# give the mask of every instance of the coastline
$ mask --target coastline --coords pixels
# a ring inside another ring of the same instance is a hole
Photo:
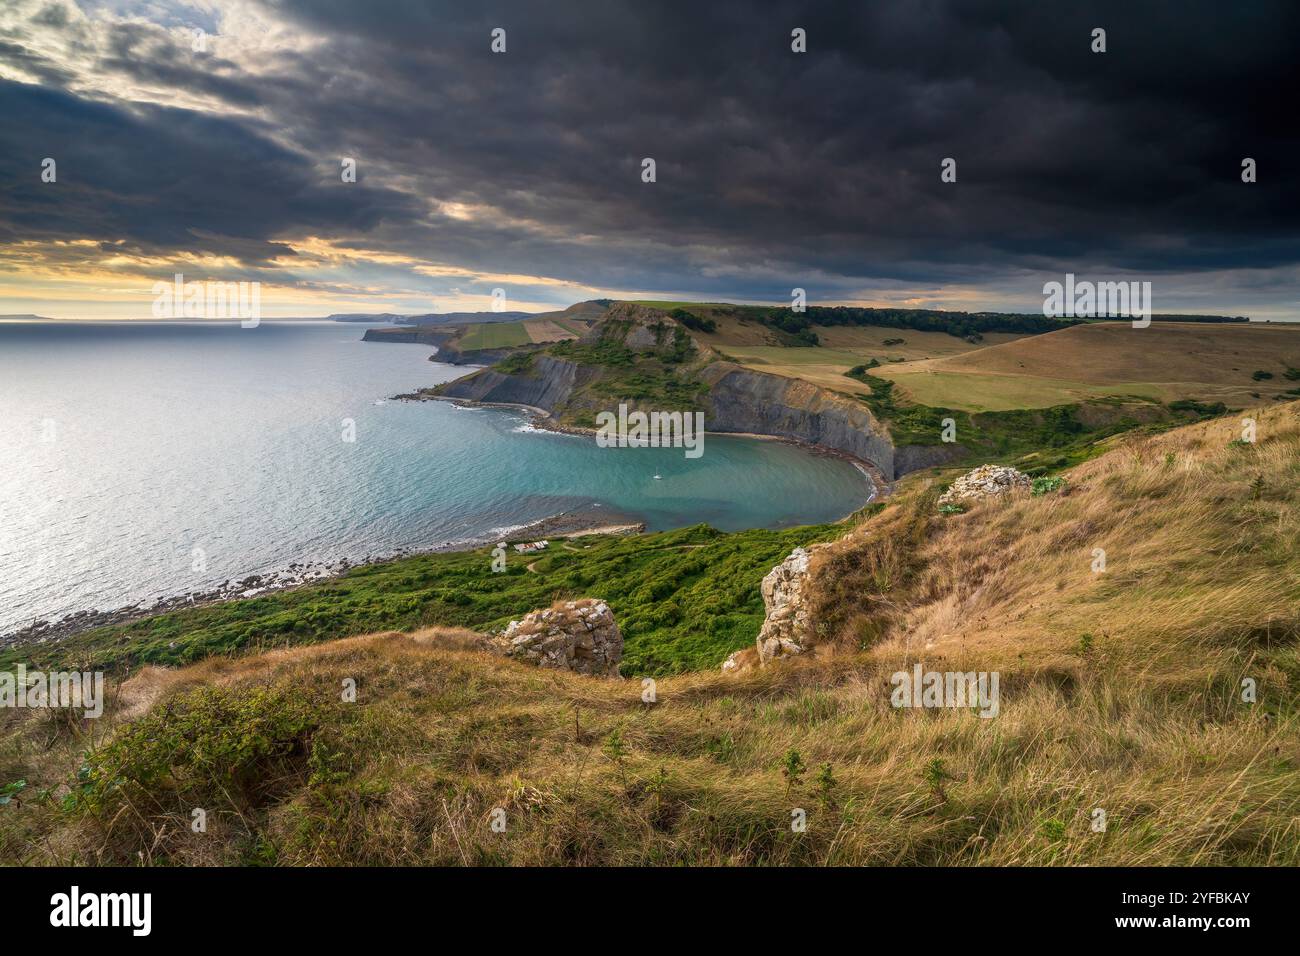
[[[208,589],[161,597],[148,604],[143,601],[106,610],[87,609],[32,623],[0,634],[0,649],[53,642],[100,627],[127,624],[163,613],[249,599],[269,593],[295,590],[344,575],[354,568],[387,563],[421,555],[473,551],[501,542],[514,543],[551,538],[564,539],[595,535],[632,535],[644,533],[645,524],[628,516],[590,510],[559,513],[522,526],[495,529],[493,533],[427,547],[403,548],[379,556],[367,555],[358,560],[296,562],[283,569],[251,574]],[[871,486],[866,505],[887,497],[892,488],[873,464],[848,453],[785,436],[706,430],[705,434],[782,442],[817,456],[840,459],[854,466]],[[390,400],[415,401],[444,401],[463,408],[500,408],[526,412],[532,426],[540,430],[582,437],[595,437],[596,429],[559,424],[546,409],[519,403],[492,403],[440,396],[421,392],[394,395]],[[847,522],[856,511],[840,517],[839,522]]]
[[[214,588],[160,598],[148,605],[143,601],[106,610],[90,609],[73,612],[56,619],[40,621],[0,634],[0,649],[53,642],[101,627],[130,623],[169,612],[255,598],[265,594],[296,590],[324,581],[341,577],[355,568],[383,564],[424,555],[474,551],[502,542],[511,544],[548,538],[565,539],[596,535],[633,535],[645,533],[645,522],[621,520],[629,516],[588,510],[559,513],[525,525],[496,530],[495,534],[419,548],[403,548],[382,556],[367,555],[359,560],[342,559],[336,562],[295,562],[285,569],[249,575],[240,579],[231,579]]]
[[[703,434],[779,442],[799,448],[812,455],[843,460],[854,466],[868,481],[873,488],[866,503],[879,501],[889,496],[892,490],[891,484],[873,463],[843,451],[785,436],[746,432],[712,431],[706,429]],[[554,420],[550,412],[541,408],[521,403],[493,403],[417,392],[393,396],[391,400],[412,401],[442,401],[463,408],[500,408],[526,411],[532,416],[531,424],[538,429],[563,434],[594,438],[597,429],[561,424]]]

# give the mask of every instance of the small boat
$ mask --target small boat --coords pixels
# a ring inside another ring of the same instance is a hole
[[[656,474],[653,476],[655,480],[662,480],[662,476],[658,474]]]

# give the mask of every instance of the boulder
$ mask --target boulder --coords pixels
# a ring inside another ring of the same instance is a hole
[[[505,630],[493,639],[498,650],[507,656],[543,667],[557,668],[597,676],[617,677],[623,650],[623,639],[607,603],[594,598],[575,601],[558,602],[549,608],[532,612],[519,620],[511,621]]]
[[[778,658],[802,653],[806,647],[808,624],[808,613],[804,603],[804,590],[808,577],[810,551],[800,547],[795,549],[783,562],[772,569],[762,580],[761,591],[766,609],[766,616],[757,639],[757,650],[760,663],[765,664]]]
[[[991,465],[983,465],[955,480],[950,487],[939,499],[940,505],[969,502],[1005,494],[1018,488],[1028,489],[1032,484],[1029,476],[1011,467]]]

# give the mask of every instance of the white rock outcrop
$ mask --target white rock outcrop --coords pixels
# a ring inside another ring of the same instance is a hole
[[[623,637],[607,604],[594,598],[575,601],[559,602],[549,608],[532,612],[519,620],[511,621],[503,633],[494,638],[498,648],[507,656],[543,667],[557,668],[598,676],[616,677],[623,652]]]
[[[764,664],[781,657],[802,653],[805,648],[809,614],[804,604],[804,591],[808,576],[810,552],[802,547],[795,549],[783,562],[772,569],[761,581],[761,590],[766,610],[766,616],[757,639],[759,661]]]
[[[1004,494],[1018,488],[1028,488],[1032,485],[1029,476],[1011,467],[991,465],[983,465],[956,479],[949,488],[938,500],[940,505],[968,502]]]

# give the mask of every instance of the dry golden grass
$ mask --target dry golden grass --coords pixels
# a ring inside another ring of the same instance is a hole
[[[1175,323],[1159,322],[1137,330],[1128,322],[1105,322],[1078,326],[939,358],[886,366],[873,373],[897,382],[914,400],[924,404],[978,411],[1025,407],[1043,407],[1107,395],[1139,395],[1166,400],[1190,398],[1239,406],[1281,395],[1297,383],[1284,377],[1288,368],[1300,368],[1300,328],[1284,325]],[[1273,378],[1255,382],[1255,371],[1271,372]]]
[[[1240,423],[1222,419],[1143,440],[1128,440],[1071,473],[1068,493],[989,502],[947,519],[934,514],[935,488],[905,486],[887,509],[817,556],[825,654],[729,676],[705,673],[660,680],[649,704],[637,680],[607,681],[533,669],[476,651],[469,633],[385,634],[135,675],[121,686],[93,741],[66,727],[51,738],[37,718],[10,712],[1,730],[0,772],[30,780],[23,808],[0,808],[0,854],[28,863],[529,864],[1089,864],[1300,864],[1300,725],[1295,706],[1300,597],[1296,498],[1300,488],[1300,416],[1293,404],[1259,411],[1257,445],[1231,445]],[[890,674],[920,661],[929,669],[1000,670],[1000,714],[985,720],[971,710],[897,710],[890,706]],[[294,727],[235,778],[195,757],[207,738],[244,729],[192,719],[233,707],[249,727]],[[141,755],[114,753],[114,741],[175,733],[190,734],[156,777]],[[97,788],[67,811],[57,807],[87,748]],[[195,805],[208,809],[207,834],[188,827]],[[1241,701],[1243,677],[1257,681],[1258,703]],[[790,780],[781,771],[794,751],[805,769]],[[346,678],[357,680],[356,703],[339,700]],[[791,831],[796,808],[807,812],[807,832]],[[1106,549],[1106,571],[1091,571],[1096,547]],[[53,802],[34,797],[40,787],[57,787]],[[1107,814],[1104,833],[1091,827],[1097,809]]]

